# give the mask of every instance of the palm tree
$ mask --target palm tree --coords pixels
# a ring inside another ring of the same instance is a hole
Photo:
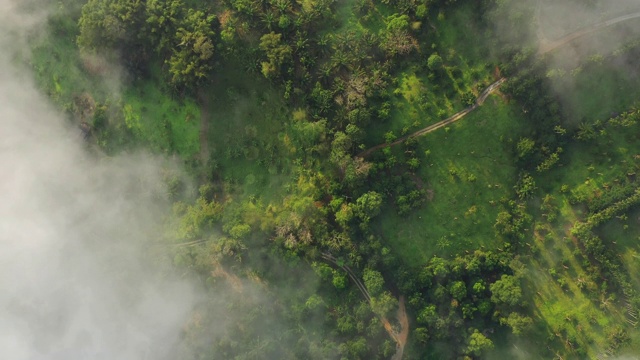
[[[262,21],[265,25],[267,29],[271,31],[274,23],[275,23],[276,19],[275,15],[272,11],[268,10],[266,12],[262,14]]]
[[[600,308],[604,310],[609,310],[612,304],[611,303],[613,300],[612,296],[605,297],[605,294],[602,294],[600,300]]]

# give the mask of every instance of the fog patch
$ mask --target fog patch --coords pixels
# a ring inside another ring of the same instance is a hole
[[[43,14],[22,16],[16,11],[18,2],[0,0],[0,64],[4,70],[0,74],[0,165],[3,170],[0,179],[0,287],[0,357],[4,359],[171,359],[183,327],[196,299],[193,286],[172,276],[170,266],[149,251],[149,245],[162,236],[162,222],[170,207],[164,193],[163,172],[169,165],[148,155],[131,155],[107,158],[89,153],[78,129],[68,124],[37,90],[15,59],[24,57],[27,33],[44,20]]]
[[[534,61],[543,61],[547,80],[554,97],[561,103],[566,126],[575,127],[584,122],[589,122],[608,117],[629,107],[633,81],[639,80],[640,68],[636,60],[640,50],[640,5],[637,0],[503,0],[498,2],[490,18],[495,26],[495,35],[502,47],[503,54],[514,59],[522,59],[523,55],[516,55],[519,50],[531,56]],[[623,79],[625,86],[611,79]],[[525,62],[523,70],[533,65]],[[598,109],[598,114],[594,113],[593,109]]]

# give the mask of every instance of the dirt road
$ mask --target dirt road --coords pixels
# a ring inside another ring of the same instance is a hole
[[[538,53],[541,55],[548,53],[573,41],[588,34],[598,31],[616,24],[633,19],[640,18],[640,12],[636,12],[636,13],[624,15],[610,20],[595,24],[586,28],[564,36],[562,38],[552,41],[542,41],[540,45]]]
[[[459,120],[482,105],[489,95],[498,89],[506,80],[506,78],[501,78],[486,88],[479,96],[473,105],[459,112],[444,120],[426,127],[415,132],[397,139],[393,142],[380,144],[364,151],[355,156],[365,158],[373,152],[379,149],[390,146],[394,146],[399,144],[410,138],[421,136],[429,133],[446,126]]]
[[[199,156],[202,163],[204,165],[208,164],[209,156],[208,138],[209,130],[209,100],[206,94],[200,93],[198,96],[198,100],[200,104],[200,109],[201,113],[200,120],[200,133],[199,131],[200,149]]]

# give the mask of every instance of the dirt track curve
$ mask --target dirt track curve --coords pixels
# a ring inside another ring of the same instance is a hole
[[[199,136],[200,146],[199,157],[203,165],[206,165],[208,162],[210,154],[208,145],[209,125],[209,119],[210,115],[209,108],[209,100],[203,92],[198,95],[198,100],[200,104],[200,108],[201,112],[200,117],[200,127]]]
[[[385,143],[377,145],[358,154],[357,157],[365,158],[373,152],[379,149],[390,146],[394,146],[399,144],[410,138],[421,136],[448,125],[459,120],[482,105],[488,96],[502,85],[506,80],[506,78],[501,78],[488,87],[482,92],[473,105],[459,112],[444,120],[426,127],[408,135],[402,137],[390,143]]]
[[[541,55],[545,54],[565,45],[579,38],[589,34],[628,20],[640,18],[640,12],[624,15],[616,18],[592,25],[584,29],[571,33],[553,41],[544,41],[544,38],[540,45],[538,53]]]

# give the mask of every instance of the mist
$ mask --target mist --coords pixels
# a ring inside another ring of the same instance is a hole
[[[494,25],[497,42],[502,42],[504,46],[522,50],[544,64],[548,86],[552,96],[561,104],[564,126],[575,128],[581,123],[603,120],[627,109],[630,105],[629,95],[636,92],[634,83],[640,80],[640,69],[637,62],[638,44],[640,33],[640,2],[633,0],[619,0],[615,1],[593,0],[586,1],[572,0],[553,1],[549,0],[528,0],[522,1],[507,0],[499,2],[491,18]]]
[[[172,359],[183,327],[198,297],[190,282],[177,278],[164,258],[149,250],[152,243],[162,236],[162,222],[171,207],[164,195],[163,171],[171,165],[166,161],[142,154],[126,155],[109,158],[90,152],[79,129],[64,118],[36,89],[27,71],[16,58],[23,57],[28,47],[24,42],[27,33],[40,23],[44,15],[21,15],[15,8],[16,1],[0,0],[0,93],[0,217],[0,350],[1,359]]]

